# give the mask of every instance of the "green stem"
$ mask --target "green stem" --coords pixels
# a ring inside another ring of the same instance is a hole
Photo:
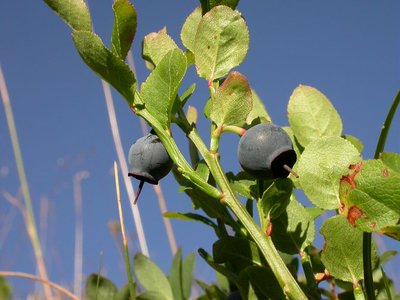
[[[400,102],[400,91],[399,91],[396,96],[391,106],[385,121],[382,127],[379,139],[377,144],[375,153],[374,157],[375,159],[379,159],[384,149],[386,141],[390,128],[393,119],[396,111]]]
[[[309,288],[312,293],[317,299],[321,299],[320,295],[318,292],[318,288],[315,280],[314,271],[313,273],[310,257],[307,252],[303,251],[302,251],[300,257],[301,255],[301,261],[304,272],[306,279],[308,288]]]
[[[265,257],[284,292],[289,298],[298,300],[307,298],[286,266],[275,247],[272,241],[271,237],[266,236],[259,226],[254,221],[245,208],[236,197],[221,167],[218,156],[209,152],[207,148],[194,128],[188,135],[188,136],[196,146],[208,165],[213,176],[223,193],[223,200],[229,207],[247,230],[251,237],[256,243]]]
[[[372,259],[371,255],[372,251],[371,249],[372,239],[372,233],[367,232],[363,232],[363,263],[364,277],[364,281],[365,289],[367,297],[368,300],[373,300],[375,299],[375,295],[373,285]]]
[[[223,132],[231,132],[236,134],[240,136],[242,136],[245,132],[246,134],[246,129],[243,128],[238,126],[230,125],[223,126],[222,131]]]
[[[133,281],[132,273],[130,263],[130,256],[128,246],[125,242],[123,247],[124,249],[124,257],[127,275],[128,279],[128,283],[131,300],[132,300],[136,299],[135,290],[135,284]]]
[[[257,244],[270,266],[280,285],[287,296],[291,299],[301,300],[307,298],[286,266],[272,242],[271,237],[267,237],[258,225],[254,221],[245,208],[236,197],[222,169],[219,161],[218,154],[211,154],[194,127],[191,127],[189,131],[184,130],[189,138],[195,145],[209,167],[212,175],[222,192],[202,180],[194,171],[187,162],[179,150],[173,139],[170,135],[152,115],[146,109],[136,110],[136,114],[144,118],[154,129],[166,148],[171,157],[177,165],[180,172],[190,180],[200,189],[212,197],[225,202],[233,212],[246,229],[252,238]],[[184,129],[189,129],[185,125]]]
[[[137,115],[145,119],[152,127],[162,142],[171,158],[173,159],[178,168],[178,170],[182,175],[190,180],[194,184],[202,191],[213,198],[220,199],[222,195],[220,191],[211,185],[206,182],[200,177],[196,173],[186,160],[180,151],[174,140],[171,136],[151,114],[145,109],[135,111]]]
[[[217,126],[215,130],[212,131],[210,145],[210,152],[213,153],[217,153],[219,148],[219,144],[220,138],[222,131],[223,126]]]
[[[374,290],[373,286],[372,265],[371,253],[372,233],[364,232],[363,235],[363,256],[364,278],[364,282],[366,294],[368,300],[374,300],[375,298]],[[382,127],[379,139],[376,148],[374,158],[379,160],[384,149],[386,141],[390,128],[393,119],[396,111],[400,102],[400,90],[396,96],[389,110],[388,114]]]

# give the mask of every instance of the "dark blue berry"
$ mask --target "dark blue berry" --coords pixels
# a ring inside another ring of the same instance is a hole
[[[143,186],[144,182],[152,184],[158,184],[158,181],[167,175],[173,166],[173,162],[158,136],[150,132],[149,134],[138,139],[130,148],[128,158],[130,169],[128,175],[140,180],[139,188],[136,197],[135,204]]]
[[[285,178],[293,171],[291,169],[296,161],[297,157],[290,138],[288,135],[282,128],[272,124],[258,124],[248,130],[241,138],[239,142],[238,153],[239,162],[244,170],[255,178],[262,179]]]

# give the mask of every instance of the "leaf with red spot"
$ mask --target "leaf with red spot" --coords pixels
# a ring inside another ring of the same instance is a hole
[[[356,286],[359,280],[363,279],[363,261],[362,248],[363,233],[349,224],[344,216],[340,215],[327,219],[320,230],[325,239],[325,246],[321,255],[321,259],[326,268],[333,277],[347,282],[351,282]],[[374,264],[377,261],[376,250],[374,246],[373,247],[372,255]]]
[[[354,146],[348,141],[340,137],[322,137],[310,142],[304,149],[297,163],[297,169],[295,168],[299,176],[299,180],[300,186],[310,201],[318,207],[324,209],[338,209],[340,205],[339,188],[340,179],[342,176],[350,173],[349,166],[356,164],[361,160],[360,154]]]
[[[400,173],[400,154],[391,152],[383,152],[381,155],[381,159],[385,165],[386,165],[390,168],[398,173]]]
[[[231,72],[228,76],[216,91],[211,101],[211,107],[210,118],[216,125],[231,125],[242,126],[246,123],[246,119],[252,108],[253,104],[252,93],[247,78],[239,72]]]
[[[381,160],[367,160],[352,166],[351,171],[348,175],[342,177],[340,184],[340,197],[342,204],[342,213],[346,216],[349,223],[365,232],[374,232],[382,230],[385,227],[396,225],[400,217],[400,175],[387,167]]]

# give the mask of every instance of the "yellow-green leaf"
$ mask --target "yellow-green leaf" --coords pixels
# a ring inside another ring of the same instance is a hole
[[[185,47],[192,52],[194,52],[194,47],[196,32],[202,17],[202,11],[201,7],[197,7],[187,18],[181,30],[181,34],[180,34],[182,42]]]
[[[304,147],[312,141],[322,137],[331,136],[340,136],[342,132],[342,125],[341,118],[332,104],[326,96],[316,89],[309,86],[301,85],[295,89],[290,97],[288,105],[288,118],[290,126],[300,144]]]
[[[348,141],[340,137],[323,137],[315,140],[309,143],[305,148],[297,164],[297,170],[299,177],[300,185],[309,199],[317,206],[324,209],[339,209],[340,205],[339,187],[342,176],[347,175],[350,171],[349,167],[361,160],[359,153],[355,147]]]
[[[210,81],[220,78],[228,74],[231,69],[242,63],[247,53],[249,46],[249,34],[247,26],[240,13],[226,6],[221,5],[213,8],[203,16],[198,26],[194,44],[194,49],[195,63],[199,76]]]
[[[231,72],[221,85],[217,90],[211,99],[212,109],[210,113],[210,119],[218,125],[233,125],[240,126],[245,125],[246,119],[252,108],[252,94],[247,78],[238,72]]]
[[[152,32],[145,36],[143,41],[142,48],[142,57],[153,67],[149,69],[152,69],[158,65],[165,55],[172,50],[178,48],[176,44],[173,40],[167,33],[166,27],[165,27],[158,32]]]
[[[168,128],[171,120],[171,114],[174,104],[177,99],[177,95],[178,89],[186,71],[186,58],[182,51],[177,48],[176,49],[169,51],[162,59],[143,84],[141,90],[141,97],[144,102],[146,109],[166,128]]]

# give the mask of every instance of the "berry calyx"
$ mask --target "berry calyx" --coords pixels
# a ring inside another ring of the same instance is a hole
[[[297,155],[293,149],[293,145],[289,136],[281,127],[271,124],[259,124],[250,128],[240,139],[238,149],[238,155],[239,163],[246,172],[258,179],[263,179],[286,178],[291,172],[297,177],[292,168],[296,161]]]
[[[167,175],[170,171],[173,165],[173,162],[158,136],[152,132],[138,139],[131,147],[129,151],[128,158],[130,169],[128,175],[140,180],[139,187],[134,202],[135,205],[145,182],[152,184],[158,184],[158,181]]]

